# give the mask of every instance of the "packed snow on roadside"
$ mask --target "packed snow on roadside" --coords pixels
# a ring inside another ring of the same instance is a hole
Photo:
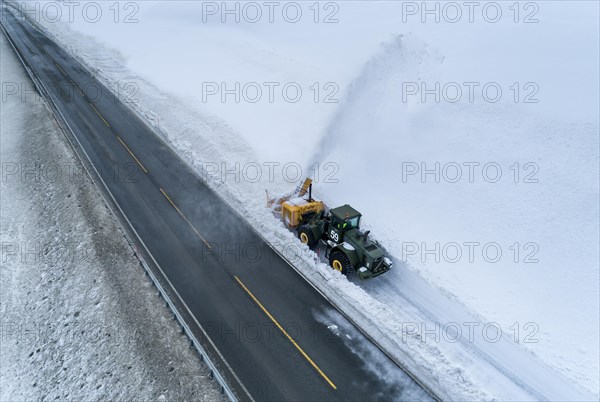
[[[350,203],[364,214],[363,224],[394,258],[394,270],[369,282],[349,281],[304,257],[304,272],[319,288],[350,304],[346,309],[367,324],[375,323],[397,355],[417,375],[434,377],[433,384],[442,395],[459,399],[524,399],[532,396],[510,382],[518,377],[538,388],[547,381],[546,398],[571,399],[600,395],[598,211],[598,3],[587,2],[501,3],[497,18],[486,2],[472,12],[463,7],[461,17],[439,4],[439,23],[413,2],[356,2],[318,3],[317,11],[306,2],[299,22],[291,23],[277,10],[269,23],[267,9],[256,23],[243,13],[239,22],[219,8],[207,10],[206,2],[143,2],[128,10],[122,2],[118,19],[107,3],[101,19],[93,24],[76,12],[71,23],[46,17],[38,19],[49,32],[107,82],[119,90],[134,82],[134,91],[121,91],[122,98],[148,119],[213,188],[225,195],[270,240],[285,243],[295,241],[264,209],[264,188],[275,194],[291,190],[303,176],[317,172],[315,193],[331,205]],[[403,321],[424,324],[490,323],[504,333],[500,343],[484,339],[452,343],[445,339],[414,341],[424,333],[404,334]],[[130,13],[137,22],[124,23],[124,14]],[[254,181],[257,164],[263,176]],[[295,99],[293,90],[300,88],[303,95]]]
[[[217,384],[209,378],[209,370],[203,365],[156,292],[120,231],[118,224],[72,151],[45,104],[33,90],[33,85],[4,36],[0,35],[1,80],[3,84],[14,83],[29,90],[25,101],[3,92],[0,140],[2,168],[0,212],[2,259],[0,282],[1,351],[0,356],[0,401],[29,400],[179,400],[186,399],[214,401],[224,399]]]

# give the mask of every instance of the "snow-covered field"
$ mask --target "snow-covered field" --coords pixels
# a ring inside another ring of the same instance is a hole
[[[386,345],[418,375],[427,376],[441,395],[456,399],[521,399],[544,396],[558,400],[600,396],[598,208],[598,68],[598,4],[594,2],[480,2],[472,9],[429,1],[427,10],[439,10],[439,16],[423,13],[422,2],[360,2],[301,3],[302,15],[296,23],[293,3],[279,2],[271,17],[263,3],[259,21],[247,3],[228,2],[230,9],[239,8],[240,23],[233,14],[223,14],[222,3],[167,2],[118,3],[118,15],[108,2],[96,23],[76,8],[69,23],[66,9],[40,6],[38,19],[63,45],[106,80],[152,122],[189,163],[272,240],[284,243],[294,241],[264,208],[264,187],[275,193],[289,190],[305,175],[318,173],[315,191],[331,205],[350,203],[364,214],[364,224],[395,258],[395,270],[369,282],[347,281],[304,258],[304,272],[322,290],[358,307],[346,307],[356,317],[363,311],[386,337]],[[530,395],[513,383],[516,378],[546,393]],[[461,330],[459,342],[447,336]],[[495,330],[505,333],[500,341],[495,341]],[[258,165],[263,176],[254,181]],[[469,338],[470,323],[478,324]]]
[[[216,383],[209,379],[209,372],[202,364],[155,290],[123,237],[116,221],[73,153],[49,111],[39,97],[31,93],[23,103],[19,97],[7,97],[2,101],[0,143],[2,168],[0,209],[1,237],[0,306],[1,328],[0,351],[0,401],[42,400],[224,400]],[[27,85],[28,90],[34,88],[5,37],[0,35],[1,82]]]

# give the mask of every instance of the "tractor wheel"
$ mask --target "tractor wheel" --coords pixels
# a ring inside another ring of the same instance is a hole
[[[316,246],[317,242],[313,233],[307,226],[301,226],[298,230],[298,237],[302,243],[307,244],[309,248],[313,248]]]
[[[352,267],[352,265],[347,255],[340,251],[336,251],[331,253],[329,259],[329,263],[332,268],[340,272],[344,275],[348,275],[349,272]]]

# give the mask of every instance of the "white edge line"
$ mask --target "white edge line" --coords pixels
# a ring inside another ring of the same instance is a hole
[[[129,220],[124,213],[105,183],[72,129],[54,102],[50,94],[42,83],[35,77],[33,73],[24,61],[3,26],[0,24],[2,30],[24,66],[26,70],[36,85],[45,93],[59,115],[77,142],[79,148],[84,154],[99,179],[115,205],[143,247],[172,289],[196,324],[222,361],[249,397],[254,400],[220,352],[216,347],[204,329],[197,320],[185,302],[181,297],[151,253]],[[207,353],[193,334],[162,287],[143,259],[139,260],[146,271],[151,277],[155,285],[161,292],[162,297],[166,300],[170,308],[175,314],[196,348],[203,354],[207,364],[231,401],[237,402],[237,399],[228,385],[215,367]],[[92,176],[84,161],[80,157],[76,151],[75,153],[77,157],[90,177]],[[105,197],[104,191],[101,191],[102,196],[109,206],[111,203]],[[74,145],[67,135],[65,136],[73,148],[75,149]],[[137,254],[137,250],[132,248],[133,251]],[[112,208],[111,211],[116,215]]]

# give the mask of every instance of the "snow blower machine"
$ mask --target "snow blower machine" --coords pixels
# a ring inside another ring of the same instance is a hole
[[[324,248],[325,256],[332,268],[346,275],[354,270],[361,279],[368,279],[383,274],[391,269],[392,263],[377,242],[369,239],[370,231],[360,232],[360,226],[361,214],[349,205],[345,205],[330,209],[321,201],[312,198],[312,180],[308,178],[292,193],[277,199],[271,199],[267,191],[267,205],[286,227],[295,232],[302,243],[307,244],[311,249]]]

